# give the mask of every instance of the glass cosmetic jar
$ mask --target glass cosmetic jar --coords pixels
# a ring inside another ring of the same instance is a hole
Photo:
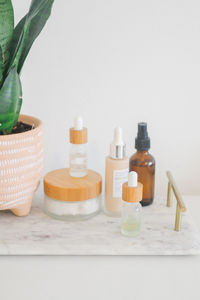
[[[78,178],[71,177],[69,174],[69,169],[60,169],[49,172],[44,178],[44,191],[45,195],[44,200],[44,209],[47,214],[52,217],[57,219],[64,220],[72,221],[81,220],[87,219],[94,216],[98,213],[100,209],[100,205],[102,184],[102,180],[101,175],[91,170],[88,170],[88,175],[84,177]]]

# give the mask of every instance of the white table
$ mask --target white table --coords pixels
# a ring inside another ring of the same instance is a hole
[[[135,300],[139,299],[166,300],[170,299],[175,300],[200,300],[200,256],[180,256],[176,257],[170,256],[140,256],[130,256],[122,257],[110,256],[92,257],[62,256],[22,257],[12,256],[8,257],[2,256],[0,259],[0,300],[33,300],[57,300],[68,299],[72,300],[77,299],[98,300],[102,299],[116,300],[120,299]],[[200,197],[184,197],[185,202],[200,230]]]

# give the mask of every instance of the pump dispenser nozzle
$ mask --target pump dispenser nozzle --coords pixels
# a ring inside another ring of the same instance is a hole
[[[150,138],[148,136],[147,127],[147,123],[141,122],[142,123],[138,123],[138,132],[137,136],[135,140],[135,148],[140,151],[146,151],[150,149]]]
[[[110,147],[110,156],[115,159],[123,159],[126,155],[126,146],[124,142],[123,141],[122,132],[122,128],[120,127],[116,127],[114,130],[114,139]]]

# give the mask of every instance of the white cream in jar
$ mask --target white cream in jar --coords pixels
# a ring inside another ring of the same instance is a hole
[[[84,177],[80,178],[74,178],[69,175],[69,169],[59,169],[48,173],[44,179],[44,190],[45,194],[44,203],[44,209],[47,214],[57,219],[66,220],[80,220],[87,219],[97,214],[100,210],[101,192],[102,180],[100,175],[94,171],[88,170],[88,175]]]

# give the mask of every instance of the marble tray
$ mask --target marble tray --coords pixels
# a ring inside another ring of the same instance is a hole
[[[187,211],[184,215],[183,213],[181,231],[176,233],[173,229],[175,214],[175,207],[167,208],[165,205],[166,201],[157,200],[152,206],[143,208],[143,227],[140,236],[133,238],[124,237],[120,233],[119,219],[108,217],[102,213],[92,219],[85,221],[73,223],[55,220],[45,215],[38,205],[34,205],[29,216],[25,217],[17,217],[8,211],[0,211],[0,254],[3,255],[177,255],[200,254],[200,235],[191,218]]]

